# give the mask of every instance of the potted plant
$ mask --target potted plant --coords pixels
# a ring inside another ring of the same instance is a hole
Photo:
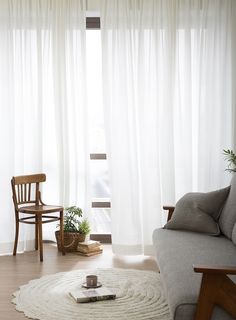
[[[64,219],[64,243],[65,251],[70,252],[76,251],[79,242],[83,242],[85,239],[86,235],[90,232],[90,228],[89,221],[86,219],[82,218],[83,214],[82,209],[78,207],[74,206],[69,207],[65,208]],[[61,251],[60,231],[56,231],[55,234],[59,251]]]
[[[236,172],[236,156],[234,152],[232,152],[234,151],[229,149],[227,150],[223,150],[223,153],[225,157],[225,159],[228,163],[228,167],[227,167],[226,171],[231,172]]]

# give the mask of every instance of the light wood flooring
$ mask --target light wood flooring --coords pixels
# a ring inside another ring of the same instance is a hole
[[[34,251],[16,255],[15,257],[11,256],[0,256],[0,320],[23,320],[27,319],[23,314],[16,311],[13,304],[11,303],[12,293],[16,291],[20,285],[26,284],[29,280],[41,277],[41,276],[51,274],[58,272],[68,271],[78,269],[108,268],[112,267],[121,268],[128,268],[148,270],[158,271],[158,267],[154,258],[145,256],[126,256],[114,255],[111,249],[111,245],[103,244],[103,253],[99,255],[88,257],[79,256],[72,253],[67,253],[66,256],[62,256],[57,250],[56,245],[52,243],[46,243],[44,246],[44,261],[40,263],[38,252]]]

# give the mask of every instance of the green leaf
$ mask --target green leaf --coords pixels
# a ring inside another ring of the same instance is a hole
[[[227,170],[226,168],[225,171],[232,172],[236,172],[236,156],[233,150],[227,149],[228,150],[224,149],[223,150],[224,160],[226,160],[228,164],[227,166]]]
[[[64,231],[67,232],[77,232],[81,233],[86,234],[90,232],[90,227],[89,223],[87,219],[82,220],[83,213],[81,208],[75,206],[72,206],[65,208],[64,217]],[[59,226],[60,225],[56,226],[59,227]]]

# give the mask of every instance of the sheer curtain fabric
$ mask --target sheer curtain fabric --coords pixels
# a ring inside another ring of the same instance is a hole
[[[222,155],[222,148],[232,147],[235,141],[233,120],[235,112],[235,24],[236,18],[235,1],[222,0],[105,0],[101,16],[103,63],[104,103],[106,118],[106,133],[108,144],[108,157],[111,177],[112,231],[113,249],[115,253],[132,254],[150,253],[154,228],[162,226],[166,218],[161,209],[163,204],[173,205],[184,193],[192,191],[207,191],[226,186],[230,178],[224,171],[225,165]]]
[[[86,15],[85,1],[47,0],[1,0],[0,5],[0,92],[1,106],[0,129],[2,153],[0,164],[0,201],[1,205],[0,216],[1,223],[0,244],[0,254],[12,251],[14,235],[14,212],[11,196],[10,178],[14,175],[44,172],[48,175],[43,192],[44,202],[67,205],[79,205],[87,212],[89,195],[87,169],[89,158],[87,147],[87,122],[86,99],[85,41]],[[19,242],[19,251],[28,248],[33,248],[34,230],[27,226],[21,226]],[[49,238],[55,239],[53,234],[56,225],[50,230],[44,227],[44,235]]]

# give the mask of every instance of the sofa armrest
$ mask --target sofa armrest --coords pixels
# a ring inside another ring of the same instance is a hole
[[[236,319],[236,284],[226,275],[231,274],[236,275],[236,267],[226,266],[214,266],[194,265],[193,267],[195,272],[203,273],[202,278],[201,286],[199,294],[195,317],[194,320],[210,320],[215,306],[216,305],[220,306],[230,314]]]
[[[173,206],[163,206],[163,209],[168,211],[168,215],[167,220],[168,222],[170,220],[173,214],[175,207]]]
[[[236,267],[226,266],[215,266],[197,265],[193,265],[194,271],[198,273],[216,274],[225,274],[236,275]]]

